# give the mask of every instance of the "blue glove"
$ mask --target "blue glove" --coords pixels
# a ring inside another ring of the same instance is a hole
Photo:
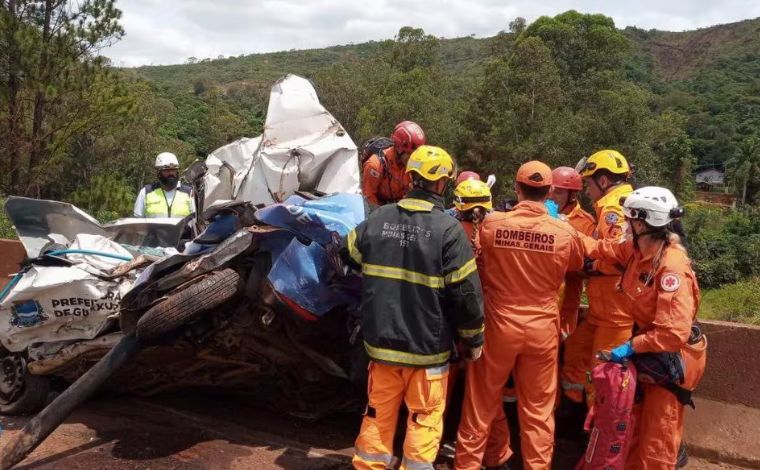
[[[631,357],[635,352],[633,349],[631,340],[618,346],[611,350],[610,355],[610,361],[618,363],[623,363],[627,359]]]
[[[558,219],[559,217],[559,208],[556,202],[550,199],[546,199],[548,200],[545,200],[544,204],[549,214],[552,218]]]

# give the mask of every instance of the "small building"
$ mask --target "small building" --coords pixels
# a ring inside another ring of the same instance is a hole
[[[697,190],[702,191],[723,191],[725,188],[725,172],[722,168],[711,167],[709,168],[704,168],[696,172],[695,177]]]

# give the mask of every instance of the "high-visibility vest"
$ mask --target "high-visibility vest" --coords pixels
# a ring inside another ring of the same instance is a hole
[[[148,218],[169,217],[182,218],[192,213],[192,208],[191,187],[184,185],[179,186],[176,191],[170,207],[166,198],[166,194],[163,189],[159,184],[153,184],[145,187],[145,204],[144,217]]]

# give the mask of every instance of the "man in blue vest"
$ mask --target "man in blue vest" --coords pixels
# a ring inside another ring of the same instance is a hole
[[[158,175],[158,181],[142,188],[136,200],[133,213],[135,217],[146,218],[156,218],[160,217],[181,218],[195,212],[194,201],[189,186],[181,184],[179,180],[179,163],[177,157],[169,152],[162,152],[156,157],[155,165]]]

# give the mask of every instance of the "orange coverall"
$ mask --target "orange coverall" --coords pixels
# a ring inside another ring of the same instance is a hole
[[[522,201],[509,213],[492,213],[486,217],[480,230],[483,270],[480,274],[483,282],[485,302],[485,338],[483,355],[479,360],[469,365],[462,419],[458,433],[455,468],[459,470],[480,470],[490,427],[502,406],[501,391],[510,374],[514,372],[518,398],[518,413],[522,437],[522,452],[525,469],[550,469],[554,444],[554,405],[557,397],[558,339],[559,306],[557,293],[568,271],[579,271],[583,264],[583,248],[579,234],[568,224],[550,217],[542,202]]]
[[[500,406],[497,411],[497,415],[491,425],[489,432],[483,459],[484,465],[488,467],[496,467],[506,462],[510,456],[509,445],[510,433],[506,419],[503,406]],[[461,223],[469,240],[471,240],[479,271],[483,266],[480,255],[479,233],[475,231],[475,225],[470,221],[462,219]],[[467,364],[463,362],[453,364],[450,368],[447,394],[447,408],[453,388],[459,375],[467,373]],[[511,392],[505,387],[503,391],[504,394]]]
[[[587,292],[589,307],[587,318],[566,341],[562,374],[562,386],[566,396],[579,404],[582,400],[584,388],[586,392],[587,403],[591,404],[594,400],[592,386],[589,380],[591,370],[598,362],[595,356],[598,351],[609,350],[630,338],[634,320],[625,308],[626,303],[623,294],[616,289],[623,268],[616,263],[597,263],[600,275],[590,276],[587,285]],[[622,184],[612,189],[595,204],[597,219],[595,238],[599,240],[618,240],[623,237],[625,220],[619,198],[629,195],[633,189],[629,184]]]
[[[636,353],[657,352],[680,352],[685,362],[686,376],[683,388],[694,390],[701,379],[705,369],[707,341],[705,337],[694,345],[688,344],[691,327],[696,317],[700,301],[700,291],[686,251],[679,245],[665,245],[661,252],[656,247],[645,254],[636,249],[630,239],[622,243],[585,241],[590,255],[597,259],[620,263],[625,266],[620,287],[637,325],[641,329],[631,342]],[[643,389],[643,401],[634,408],[634,429],[632,446],[625,466],[626,470],[672,470],[675,466],[682,437],[684,407],[671,392],[657,385],[638,383]]]
[[[362,192],[371,204],[380,205],[397,202],[405,196],[411,186],[411,178],[406,172],[405,166],[397,156],[395,149],[391,146],[383,151],[385,158],[385,167],[377,155],[373,155],[365,161],[362,171]]]
[[[566,339],[576,329],[578,322],[578,312],[583,291],[584,277],[575,273],[568,273],[565,282],[564,293],[560,311],[560,329],[562,340]],[[581,207],[580,203],[576,202],[575,206],[571,207],[567,212],[563,212],[564,217],[571,226],[584,235],[591,236],[596,228],[597,225],[593,217]]]

